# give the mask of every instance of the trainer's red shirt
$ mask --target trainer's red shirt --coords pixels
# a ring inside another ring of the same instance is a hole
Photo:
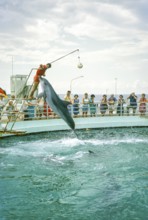
[[[41,65],[43,66],[38,68],[35,76],[34,77],[34,82],[38,82],[39,84],[39,78],[40,76],[44,76],[45,74],[45,70],[46,72],[47,66],[45,65]]]

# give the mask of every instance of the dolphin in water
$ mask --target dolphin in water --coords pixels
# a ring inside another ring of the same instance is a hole
[[[72,130],[76,129],[75,128],[75,123],[68,110],[67,106],[72,103],[67,101],[61,100],[57,94],[56,93],[52,86],[48,81],[47,79],[40,77],[40,83],[42,90],[42,94],[41,92],[38,96],[38,98],[44,97],[48,105],[49,106],[50,106],[53,111],[65,121]]]

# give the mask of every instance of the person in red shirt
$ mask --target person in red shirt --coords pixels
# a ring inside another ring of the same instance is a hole
[[[146,95],[143,93],[141,96],[141,97],[139,101],[140,102],[139,107],[139,111],[141,116],[144,115],[145,115],[145,114],[147,110],[147,108],[146,110],[148,100],[146,99]]]
[[[51,64],[49,63],[45,65],[41,64],[40,65],[36,72],[36,76],[35,74],[34,79],[33,86],[30,93],[29,98],[33,98],[34,93],[37,89],[39,84],[39,80],[40,76],[45,76],[45,73],[48,68],[51,68]]]

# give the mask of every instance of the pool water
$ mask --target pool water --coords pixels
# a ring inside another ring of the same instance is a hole
[[[0,219],[3,220],[67,220],[148,220],[148,128],[125,128],[123,129],[110,129],[77,131],[79,139],[70,131],[58,132],[53,132],[42,134],[19,137],[8,138],[0,140]]]

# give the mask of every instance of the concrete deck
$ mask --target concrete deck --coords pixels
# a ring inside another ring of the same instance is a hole
[[[108,128],[129,127],[148,127],[148,117],[140,116],[101,116],[97,117],[85,117],[74,118],[76,129],[95,129]],[[8,136],[16,135],[20,135],[37,133],[53,131],[57,131],[70,130],[70,129],[66,123],[61,119],[41,119],[43,120],[39,120],[19,121],[15,122],[13,129],[11,129],[13,124],[13,122],[9,122],[8,126],[6,131],[3,130],[4,124],[0,124],[0,138]]]

